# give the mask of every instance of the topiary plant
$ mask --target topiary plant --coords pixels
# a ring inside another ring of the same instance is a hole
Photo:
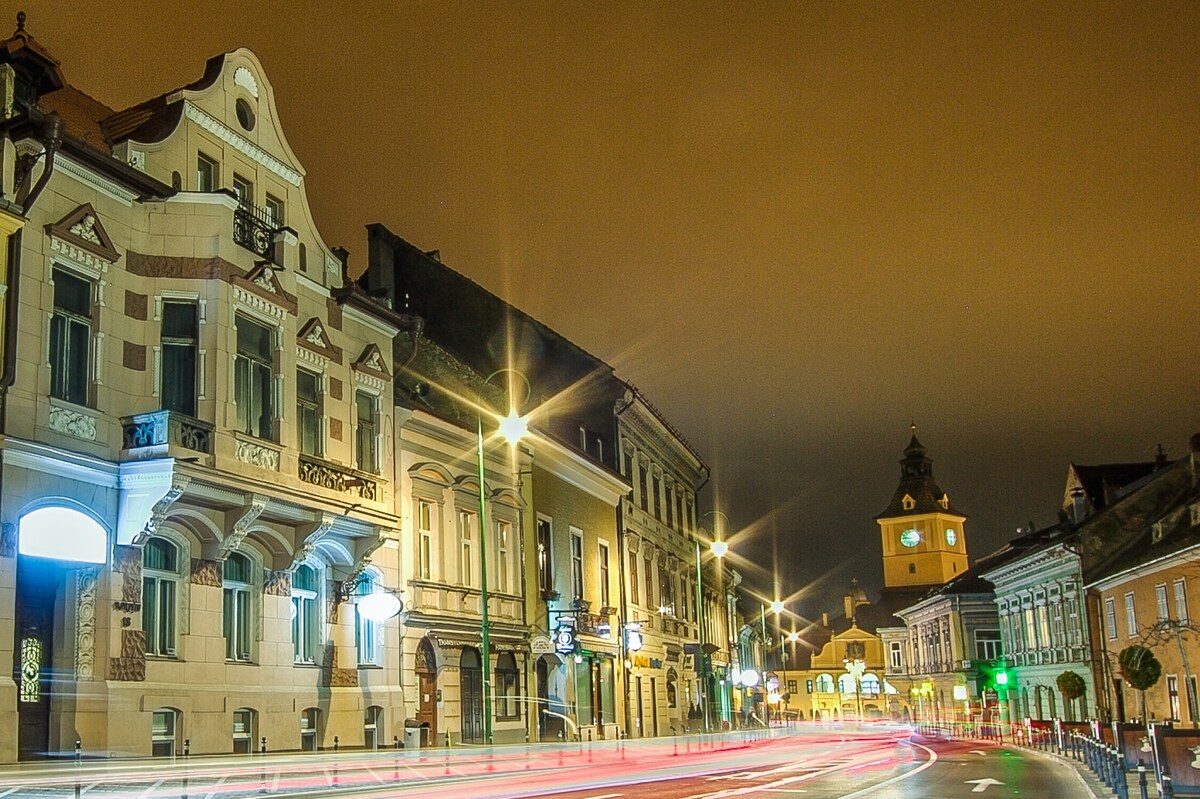
[[[1141,695],[1142,715],[1143,720],[1147,716],[1146,709],[1145,691],[1158,682],[1162,673],[1162,665],[1155,656],[1148,648],[1138,645],[1131,645],[1122,650],[1117,657],[1121,674],[1131,687],[1139,691]]]
[[[1086,684],[1083,678],[1076,672],[1068,670],[1057,676],[1056,684],[1067,705],[1068,711],[1072,708],[1074,701],[1084,696],[1086,692]]]

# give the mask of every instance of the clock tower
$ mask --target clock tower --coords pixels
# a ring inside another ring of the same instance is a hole
[[[885,588],[905,588],[941,585],[968,569],[964,524],[967,517],[953,507],[947,494],[940,489],[933,476],[932,462],[926,455],[926,449],[917,438],[914,423],[911,441],[904,451],[899,485],[888,507],[876,517],[881,532]]]

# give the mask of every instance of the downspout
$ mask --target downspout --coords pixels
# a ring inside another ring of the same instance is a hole
[[[3,371],[0,375],[0,432],[7,431],[7,394],[15,379],[16,365],[17,323],[20,296],[21,258],[23,235],[23,227],[8,238],[8,264],[5,302]],[[22,216],[28,217],[28,213],[46,186],[54,170],[56,154],[61,145],[64,127],[61,117],[55,112],[44,117],[44,142],[46,161],[42,172],[32,189],[20,204]]]
[[[623,702],[625,711],[625,735],[627,739],[632,737],[633,723],[633,715],[631,711],[631,668],[627,668],[625,664],[629,661],[630,654],[627,648],[627,638],[625,624],[630,623],[626,579],[620,579],[620,614],[618,650],[621,656]],[[618,574],[627,575],[626,564],[627,557],[623,518],[623,505],[619,499],[616,509],[618,556],[622,561],[618,564]],[[617,425],[619,442],[619,417],[634,405],[634,394],[628,390],[622,399],[624,404],[615,411],[614,416],[618,421]],[[618,446],[618,460],[620,457],[620,447]]]

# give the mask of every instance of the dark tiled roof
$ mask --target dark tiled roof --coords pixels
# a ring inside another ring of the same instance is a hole
[[[63,120],[66,132],[91,147],[106,154],[111,154],[111,147],[104,134],[102,120],[113,113],[112,109],[73,86],[67,85],[62,88],[40,97],[38,101],[39,108],[46,113],[56,112]]]
[[[878,519],[891,518],[939,512],[965,516],[951,505],[943,507],[940,500],[946,495],[937,484],[933,475],[932,460],[925,456],[926,450],[913,432],[911,441],[904,451],[905,456],[901,461],[901,481],[891,501],[886,509],[874,518]],[[910,496],[915,503],[913,508],[905,509],[903,500],[905,496]]]
[[[1164,465],[1153,462],[1122,463],[1091,465],[1070,464],[1071,469],[1080,482],[1092,508],[1097,511],[1108,505],[1111,500],[1115,499],[1119,490],[1140,480],[1150,474],[1158,467]],[[1064,504],[1069,503],[1069,498],[1064,498]]]

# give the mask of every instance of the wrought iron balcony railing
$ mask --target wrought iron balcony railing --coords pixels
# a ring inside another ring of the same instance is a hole
[[[234,223],[233,230],[235,243],[263,257],[269,258],[273,252],[275,234],[280,226],[265,209],[248,203],[241,203],[234,211]]]
[[[133,453],[152,451],[166,451],[169,445],[207,454],[212,454],[212,443],[213,425],[178,412],[161,410],[155,412],[140,414],[122,418],[123,448]]]
[[[377,501],[381,498],[377,480],[370,475],[312,456],[301,455],[299,459],[298,476],[304,482],[335,491],[355,493],[366,500]]]

